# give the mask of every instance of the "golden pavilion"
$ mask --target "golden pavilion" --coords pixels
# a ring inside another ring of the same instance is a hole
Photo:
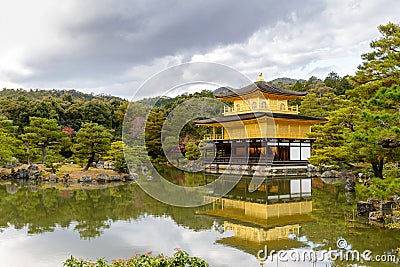
[[[304,97],[307,93],[276,87],[266,82],[260,73],[258,78],[254,83],[239,89],[234,89],[223,87],[214,92],[215,98],[231,104],[225,108],[222,117],[197,120],[196,124],[212,128],[212,134],[205,135],[205,140],[210,144],[203,148],[203,156],[208,163],[231,165],[258,165],[266,163],[276,166],[305,166],[311,153],[312,139],[305,135],[310,132],[313,124],[326,122],[326,118],[308,116],[299,114],[298,105],[290,106],[288,101]]]

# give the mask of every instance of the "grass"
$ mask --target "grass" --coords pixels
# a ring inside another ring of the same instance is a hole
[[[102,169],[90,168],[86,171],[84,171],[82,167],[76,164],[64,164],[66,165],[61,166],[60,170],[56,173],[58,178],[62,178],[65,173],[69,174],[71,179],[79,179],[84,175],[88,175],[94,178],[99,174],[106,174],[110,176],[115,175],[119,175],[119,173],[112,170],[106,170]]]

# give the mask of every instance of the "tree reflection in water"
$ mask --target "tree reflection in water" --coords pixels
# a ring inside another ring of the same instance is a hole
[[[8,228],[11,224],[17,229],[21,229],[26,226],[29,234],[38,234],[46,232],[52,232],[57,227],[67,228],[74,222],[74,228],[83,240],[98,237],[116,220],[135,220],[146,214],[157,216],[169,216],[179,224],[197,230],[210,229],[214,222],[213,218],[202,216],[193,217],[197,209],[172,207],[157,201],[147,195],[135,184],[97,189],[86,188],[88,189],[60,190],[53,188],[30,190],[33,187],[13,185],[0,185],[0,228]]]

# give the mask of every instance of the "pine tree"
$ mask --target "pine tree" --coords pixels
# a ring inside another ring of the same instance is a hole
[[[400,25],[390,22],[388,24],[379,26],[378,29],[382,36],[378,39],[371,42],[370,45],[373,51],[362,55],[363,63],[359,66],[356,74],[352,79],[360,86],[355,90],[356,96],[361,97],[364,99],[369,99],[376,93],[379,88],[384,87],[390,88],[392,86],[400,83]]]
[[[13,126],[13,122],[5,117],[4,116],[0,116],[0,165],[2,165],[8,162],[14,157],[18,156],[21,152],[19,148],[19,147],[21,143],[16,137],[16,128],[18,127]]]
[[[66,133],[61,131],[61,127],[58,124],[56,119],[50,119],[34,117],[30,117],[30,124],[24,128],[26,133],[30,133],[31,134],[24,137],[31,138],[32,143],[37,147],[41,149],[42,153],[42,163],[45,163],[45,159],[47,154],[47,149],[50,148],[57,149],[62,142],[62,138],[66,138]]]
[[[76,134],[75,143],[72,148],[72,150],[79,159],[86,160],[86,165],[83,170],[88,170],[92,163],[102,155],[106,153],[110,148],[112,133],[103,126],[96,123],[83,123],[81,128]]]
[[[165,160],[165,158],[162,147],[161,137],[161,133],[164,123],[166,116],[165,112],[160,108],[154,108],[149,114],[146,122],[145,131],[145,145],[149,156],[156,161]]]
[[[185,157],[189,160],[196,160],[200,158],[201,156],[201,152],[199,150],[198,146],[193,142],[188,142],[185,148],[186,150]]]

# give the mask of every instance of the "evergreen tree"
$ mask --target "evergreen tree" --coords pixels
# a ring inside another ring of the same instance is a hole
[[[169,136],[167,137],[166,137],[163,143],[163,148],[167,155],[170,160],[176,160],[176,162],[179,166],[179,159],[183,159],[183,155],[181,152],[179,144],[179,141],[177,137]]]
[[[185,148],[186,150],[185,157],[189,160],[196,160],[200,158],[201,156],[201,152],[199,150],[198,146],[193,142],[188,142]]]
[[[62,164],[62,159],[61,155],[52,151],[46,155],[45,170],[47,171],[54,174],[61,168]]]
[[[110,108],[110,105],[101,101],[96,99],[86,103],[84,107],[83,114],[83,120],[86,122],[91,122],[96,123],[110,129],[112,126],[112,120]]]
[[[400,83],[400,25],[390,22],[388,24],[379,26],[378,29],[382,36],[378,39],[371,42],[370,45],[373,51],[362,55],[363,63],[359,66],[356,75],[352,78],[359,86],[355,91],[355,95],[364,99],[369,99],[376,93],[379,88],[384,87],[389,88],[392,86]]]
[[[161,133],[166,117],[165,111],[161,108],[155,107],[149,114],[146,122],[145,131],[145,144],[148,154],[153,160],[160,161],[165,161],[165,156],[163,152],[161,138]]]
[[[103,157],[107,160],[113,161],[114,163],[114,168],[117,172],[124,173],[128,173],[128,167],[125,158],[124,151],[127,151],[129,154],[129,147],[125,145],[122,141],[117,141],[112,143],[111,142],[110,150],[108,150],[105,157]]]
[[[35,149],[34,141],[36,137],[36,134],[34,133],[28,133],[20,135],[20,139],[22,140],[22,148],[25,152],[25,157],[27,164],[31,164],[31,160],[37,156],[38,156],[37,149]]]
[[[17,157],[21,153],[20,148],[20,140],[17,139],[14,134],[16,129],[15,128],[12,123],[12,121],[3,116],[0,116],[0,165],[3,165],[10,161],[13,157]]]
[[[60,104],[58,100],[53,97],[50,96],[45,98],[40,101],[36,101],[31,114],[32,117],[39,117],[43,118],[56,119],[59,123],[63,122],[65,118],[64,111]]]
[[[45,163],[45,159],[47,154],[47,150],[49,147],[54,149],[58,149],[64,138],[66,138],[66,133],[61,131],[61,127],[58,124],[56,119],[49,119],[45,118],[31,117],[30,120],[30,124],[24,128],[26,133],[30,133],[30,135],[25,135],[26,138],[31,138],[31,142],[37,147],[41,149],[42,153],[42,163]]]
[[[335,96],[336,95],[344,95],[347,90],[352,89],[352,85],[351,84],[346,77],[341,78],[337,73],[333,72],[332,72],[328,74],[324,81],[325,85],[330,87],[334,89]]]
[[[325,85],[323,82],[317,82],[313,84],[308,93],[301,102],[299,109],[302,114],[306,115],[324,117],[328,116],[330,112],[336,110],[344,105],[345,101],[344,97],[340,96],[336,96],[334,93],[334,89]]]
[[[83,170],[88,170],[92,163],[107,152],[110,148],[110,145],[112,136],[111,132],[102,125],[95,123],[83,123],[81,128],[76,134],[75,143],[72,148],[72,150],[77,157],[82,160],[86,160],[86,165]]]
[[[84,106],[84,101],[78,101],[78,102],[71,105],[68,108],[65,112],[66,119],[65,124],[71,127],[77,132],[80,128],[84,119],[83,120]]]

